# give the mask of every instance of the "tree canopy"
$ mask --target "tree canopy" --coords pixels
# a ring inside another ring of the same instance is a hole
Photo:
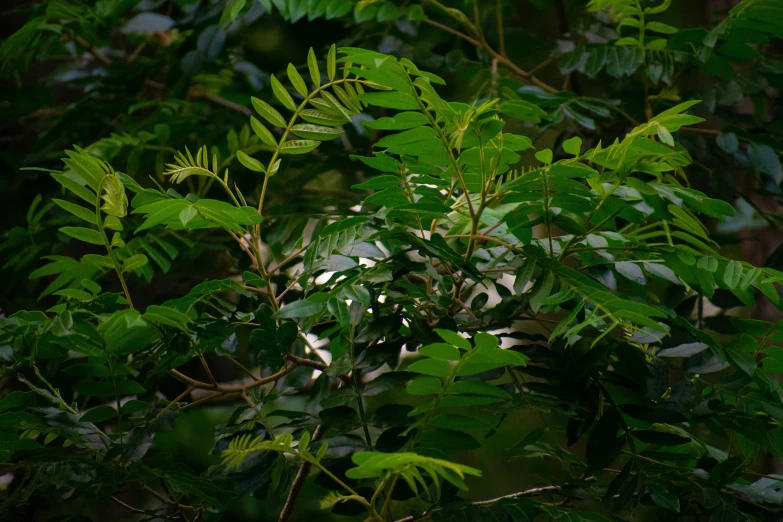
[[[0,507],[18,520],[363,520],[644,521],[648,520],[769,521],[783,517],[783,427],[780,212],[783,148],[777,98],[783,82],[783,0],[746,0],[706,22],[699,17],[712,2],[615,0],[563,1],[182,0],[169,2],[49,0],[13,12],[20,22],[0,44],[7,173],[3,179],[8,218],[0,250],[4,271],[0,301]]]

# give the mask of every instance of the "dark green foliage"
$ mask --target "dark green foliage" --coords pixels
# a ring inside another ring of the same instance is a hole
[[[683,1],[592,0],[587,6],[555,1],[561,24],[556,47],[533,66],[543,44],[529,44],[510,24],[530,11],[549,18],[554,10],[540,2],[245,1],[152,3],[104,1],[89,5],[59,0],[31,6],[28,20],[0,45],[8,121],[23,127],[32,113],[49,107],[12,83],[34,77],[36,67],[68,56],[67,74],[51,74],[52,85],[77,90],[76,98],[4,156],[14,170],[5,183],[20,193],[0,250],[6,272],[0,322],[0,465],[8,482],[0,494],[1,511],[21,520],[301,520],[305,519],[426,520],[773,520],[783,515],[783,480],[768,463],[783,460],[782,323],[771,320],[780,308],[780,254],[747,260],[732,248],[737,230],[753,226],[776,230],[780,217],[759,200],[779,200],[782,178],[779,116],[770,108],[783,77],[774,41],[783,34],[783,1],[744,0],[711,27],[689,27],[677,20]],[[248,36],[266,20],[325,28],[329,38],[289,63],[281,57],[256,66]],[[752,111],[732,110],[742,100]]]

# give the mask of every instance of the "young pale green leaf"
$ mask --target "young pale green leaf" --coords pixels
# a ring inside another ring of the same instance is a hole
[[[271,75],[270,80],[271,85],[273,92],[275,96],[281,103],[284,106],[290,110],[294,111],[296,109],[296,105],[290,95],[280,81],[273,75]]]
[[[240,163],[247,168],[252,171],[257,172],[264,173],[265,169],[264,165],[258,160],[249,156],[241,150],[237,152],[237,158]]]
[[[259,120],[252,116],[251,116],[250,120],[251,126],[254,132],[259,138],[262,142],[272,147],[277,147],[278,144],[277,141],[272,134]]]
[[[328,52],[327,57],[327,74],[330,82],[334,81],[336,73],[336,45],[333,43]]]
[[[291,140],[284,142],[281,148],[281,154],[305,154],[315,149],[321,143],[317,141],[306,139],[300,140]]]
[[[308,54],[307,62],[312,81],[315,86],[318,87],[321,85],[321,77],[317,59],[314,50],[310,47]]]
[[[296,90],[301,96],[306,97],[308,93],[308,91],[306,83],[293,64],[289,63],[287,70],[289,80],[292,84]]]
[[[287,126],[286,121],[278,111],[264,101],[252,96],[251,101],[257,113],[273,125],[277,127],[284,128]]]
[[[338,137],[344,132],[339,129],[311,124],[297,124],[292,127],[291,131],[297,136],[304,139],[323,141],[329,141]]]
[[[301,111],[300,115],[302,119],[310,123],[328,126],[339,126],[351,122],[340,115],[332,114],[321,110],[311,109],[306,109]]]
[[[674,34],[678,32],[677,28],[670,25],[658,22],[653,21],[645,23],[645,29],[655,32],[663,34]]]
[[[122,272],[127,272],[135,270],[142,267],[148,263],[148,258],[143,254],[136,254],[126,259],[123,263]]]
[[[96,230],[82,227],[63,227],[58,230],[63,233],[69,236],[84,242],[96,245],[104,245],[104,236]]]
[[[415,98],[409,94],[398,92],[374,92],[362,94],[358,97],[362,102],[379,107],[401,110],[417,110],[420,108]]]
[[[93,225],[98,225],[96,218],[95,211],[70,202],[58,199],[53,199],[53,202],[71,214]]]
[[[457,333],[449,330],[441,329],[435,329],[435,333],[436,333],[445,341],[458,348],[465,350],[471,350],[471,345],[469,340],[463,337]]]
[[[72,175],[61,173],[51,173],[52,177],[61,185],[66,189],[73,193],[89,204],[95,205],[96,199],[95,193],[85,186],[74,179]]]
[[[579,156],[581,152],[582,140],[579,136],[575,136],[563,142],[562,146],[564,151],[569,154],[576,156]]]
[[[406,130],[425,125],[429,122],[427,118],[424,114],[417,112],[401,112],[392,117],[385,117],[369,122],[363,122],[363,125],[368,128],[378,130]]]

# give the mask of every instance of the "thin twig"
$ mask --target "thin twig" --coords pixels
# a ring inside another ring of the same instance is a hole
[[[150,424],[154,424],[159,418],[175,404],[177,403],[193,391],[197,387],[191,385],[184,391],[161,410],[156,416]]]
[[[127,504],[116,497],[112,496],[111,499],[112,500],[116,503],[128,510],[133,512],[142,514],[146,514],[146,511],[136,508]]]
[[[307,477],[312,467],[311,462],[303,461],[292,484],[285,504],[278,519],[278,522],[287,522],[293,513],[297,499]],[[323,435],[325,431],[322,425],[318,425],[312,434],[311,442],[319,440]]]

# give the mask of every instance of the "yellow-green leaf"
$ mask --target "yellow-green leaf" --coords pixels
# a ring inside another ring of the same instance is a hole
[[[257,172],[265,172],[265,168],[261,162],[251,157],[242,151],[237,151],[237,158],[242,165],[251,170]]]
[[[290,95],[280,81],[273,75],[271,75],[271,84],[273,92],[278,100],[287,108],[292,111],[296,109],[296,105]]]
[[[265,119],[274,126],[285,128],[286,126],[286,121],[279,112],[267,103],[255,97],[251,97],[251,101],[255,110]]]
[[[310,48],[307,61],[309,70],[313,83],[316,87],[320,86],[321,82],[321,78],[316,56],[312,48]]]
[[[304,154],[313,150],[320,144],[320,142],[303,138],[302,140],[291,140],[284,143],[281,148],[281,153],[286,154]]]
[[[303,96],[307,96],[308,92],[306,84],[304,80],[294,66],[294,65],[289,63],[287,70],[287,73],[290,81],[298,93]]]
[[[54,203],[75,216],[91,224],[95,225],[97,224],[95,212],[76,204],[66,201],[58,199],[53,199]]]
[[[277,147],[277,141],[269,130],[258,120],[255,117],[251,116],[250,121],[252,129],[262,142],[273,147]]]
[[[344,131],[335,128],[322,126],[311,124],[297,124],[292,127],[292,132],[300,138],[323,141],[328,141],[339,137]]]
[[[124,261],[122,268],[122,272],[126,272],[134,270],[140,268],[148,263],[148,258],[143,254],[137,254],[130,257]]]
[[[336,47],[334,43],[330,48],[328,52],[327,59],[327,72],[330,82],[333,81],[336,73]]]
[[[63,233],[69,236],[87,243],[98,245],[104,245],[104,239],[101,233],[96,230],[82,227],[63,227],[58,230]]]

